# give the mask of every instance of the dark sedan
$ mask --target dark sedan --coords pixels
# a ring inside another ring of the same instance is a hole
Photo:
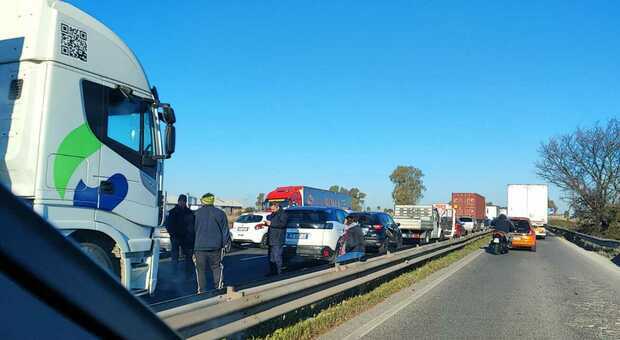
[[[398,225],[389,214],[381,212],[360,212],[349,214],[356,222],[360,224],[365,236],[366,250],[369,251],[373,250],[382,253],[386,253],[388,250],[393,251],[401,248],[403,243],[402,233]]]

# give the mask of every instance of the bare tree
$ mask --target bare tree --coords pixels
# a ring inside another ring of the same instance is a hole
[[[573,133],[552,138],[546,143],[542,143],[539,151],[541,159],[536,163],[537,172],[540,177],[557,186],[566,194],[565,198],[578,217],[587,221],[600,231],[605,232],[615,217],[617,207],[620,202],[620,120],[612,119],[604,126],[596,125],[592,128],[586,129],[579,128]]]
[[[262,209],[265,198],[265,194],[263,193],[259,193],[257,196],[256,203],[255,201],[255,206],[257,210],[261,210]]]

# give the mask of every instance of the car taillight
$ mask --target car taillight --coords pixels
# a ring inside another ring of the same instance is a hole
[[[263,224],[256,224],[254,228],[256,230],[262,229],[264,226]]]
[[[322,251],[322,256],[325,257],[330,257],[331,255],[331,251],[329,247],[324,247]]]
[[[376,225],[373,225],[374,230],[377,231],[381,231],[383,229],[383,225],[379,224],[374,224]]]
[[[534,230],[530,228],[529,233],[528,232],[529,236],[534,236],[535,238],[535,232]]]

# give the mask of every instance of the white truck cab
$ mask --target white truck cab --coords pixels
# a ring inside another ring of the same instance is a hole
[[[163,222],[163,160],[173,154],[175,141],[174,112],[169,105],[160,103],[156,89],[151,87],[141,65],[133,53],[116,34],[95,19],[69,4],[53,0],[31,0],[27,1],[5,1],[0,4],[0,129],[0,182],[31,205],[33,209],[73,240],[98,263],[117,276],[126,287],[135,293],[153,293],[156,286],[159,244],[153,236],[155,228]],[[160,126],[165,125],[166,133],[163,139]]]

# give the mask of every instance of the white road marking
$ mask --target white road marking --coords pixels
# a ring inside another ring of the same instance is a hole
[[[256,259],[263,258],[267,257],[267,255],[261,255],[259,256],[248,257],[246,258],[240,259],[240,261],[245,261],[252,260]]]
[[[479,250],[463,260],[463,261],[457,264],[429,283],[425,285],[420,289],[416,289],[412,295],[381,314],[343,339],[344,340],[360,339],[405,308],[409,305],[414,302],[448,278],[471,262],[484,252],[483,250]]]

